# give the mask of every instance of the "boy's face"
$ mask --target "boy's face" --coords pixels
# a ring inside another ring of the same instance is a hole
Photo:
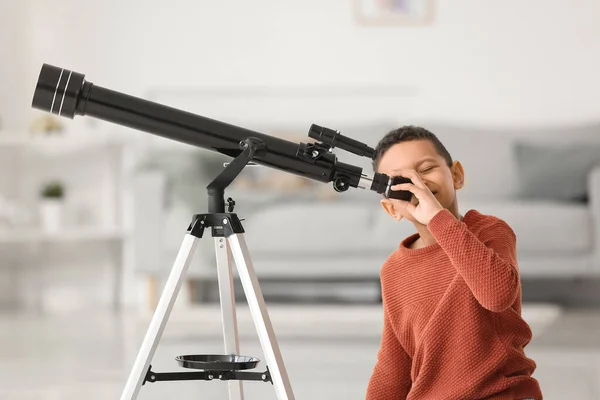
[[[397,143],[386,151],[380,160],[378,172],[391,176],[402,176],[402,172],[408,170],[415,170],[425,184],[443,207],[457,215],[458,209],[455,191],[463,187],[464,179],[464,173],[460,163],[456,160],[452,166],[448,167],[446,160],[438,153],[433,143],[428,140],[413,140],[411,141]],[[398,220],[405,218],[413,222],[417,222],[401,207],[397,207],[398,203],[392,199],[382,199],[382,206],[391,216]],[[411,202],[416,203],[414,195]]]

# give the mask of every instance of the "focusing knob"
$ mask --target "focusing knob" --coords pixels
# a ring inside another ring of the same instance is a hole
[[[239,147],[243,150],[250,148],[250,158],[257,156],[264,156],[266,153],[266,144],[261,139],[253,137],[248,138],[239,142]]]
[[[230,197],[227,200],[227,205],[228,205],[227,209],[230,213],[234,211],[235,205],[236,204],[234,200]]]
[[[347,178],[336,178],[333,182],[333,186],[335,191],[339,192],[343,192],[347,191],[349,187]]]

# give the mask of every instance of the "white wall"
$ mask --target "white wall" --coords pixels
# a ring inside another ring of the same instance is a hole
[[[99,85],[142,96],[157,87],[341,85],[382,84],[414,86],[420,93],[417,116],[482,124],[542,124],[594,120],[600,115],[600,81],[596,75],[600,68],[600,26],[596,22],[600,3],[593,0],[562,1],[470,0],[439,1],[435,24],[427,27],[362,27],[355,24],[351,0],[307,0],[300,2],[269,0],[226,2],[179,0],[170,1],[140,0],[91,2],[30,0],[26,5],[5,1],[2,36],[11,35],[2,45],[3,68],[18,72],[18,79],[2,78],[1,110],[7,125],[22,126],[22,107],[28,107],[40,66],[44,61],[81,72]],[[14,96],[22,103],[10,102]]]
[[[409,112],[414,118],[484,125],[549,125],[596,121],[600,116],[600,47],[599,2],[592,0],[563,1],[553,0],[488,0],[439,0],[434,25],[423,27],[362,27],[355,23],[351,0],[265,0],[226,2],[191,0],[106,0],[99,2],[29,0],[20,2],[0,0],[0,114],[5,130],[24,131],[38,111],[30,109],[31,99],[41,64],[45,62],[86,74],[89,80],[101,86],[142,97],[174,90],[232,87],[299,87],[390,86],[414,91],[418,95]],[[77,118],[66,125],[70,128],[99,124],[94,119]],[[396,118],[407,117],[404,103],[398,103]],[[249,107],[248,114],[259,111]]]
[[[28,9],[25,2],[14,2],[6,0],[0,0],[0,131],[7,129],[21,129],[26,127],[27,115],[29,114],[28,105],[31,101],[26,90],[26,83],[32,79],[27,73],[27,69],[31,65],[29,47],[29,32],[25,23],[28,17]]]

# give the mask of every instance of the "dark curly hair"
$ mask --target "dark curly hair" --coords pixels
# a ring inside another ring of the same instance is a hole
[[[375,172],[377,172],[379,165],[381,159],[387,150],[398,143],[416,140],[428,140],[433,143],[437,151],[445,160],[448,166],[452,166],[453,161],[451,156],[443,144],[439,140],[436,135],[424,128],[410,125],[411,126],[404,126],[393,130],[389,132],[380,140],[375,149],[375,154],[372,165]]]

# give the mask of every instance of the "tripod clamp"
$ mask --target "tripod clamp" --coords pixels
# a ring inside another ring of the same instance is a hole
[[[254,157],[266,154],[266,145],[262,140],[254,137],[250,137],[240,142],[240,147],[243,151],[231,162],[227,165],[221,173],[207,186],[207,190],[209,199],[208,208],[209,213],[225,213],[224,191],[235,179],[242,171],[245,166],[249,164]],[[228,204],[228,211],[232,213],[235,203],[230,197],[227,202]]]
[[[255,155],[263,155],[266,151],[266,146],[262,140],[251,137],[240,142],[240,148],[244,150],[230,163],[223,170],[207,187],[208,197],[208,214],[200,214],[194,215],[193,220],[187,230],[188,233],[198,238],[202,238],[204,229],[211,227],[213,237],[227,237],[233,234],[245,232],[240,222],[242,221],[233,213],[236,203],[230,196],[225,203],[224,196],[225,190],[235,179],[241,172],[246,165],[248,165]],[[225,208],[227,204],[227,213]]]
[[[224,381],[234,380],[251,381],[260,381],[273,383],[268,366],[265,372],[251,372],[235,370],[205,370],[194,372],[169,372],[157,373],[152,371],[152,366],[150,366],[144,380],[143,385],[147,382],[153,383],[161,381],[179,381],[200,380],[211,381],[217,379]]]

